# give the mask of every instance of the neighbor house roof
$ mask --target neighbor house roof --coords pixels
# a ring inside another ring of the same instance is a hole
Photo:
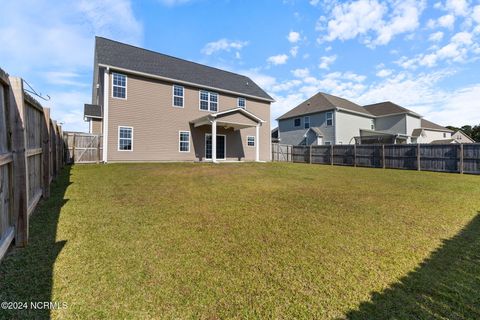
[[[422,128],[417,128],[413,130],[412,133],[412,137],[419,137],[421,134],[423,130]]]
[[[321,127],[310,127],[309,129],[313,131],[317,136],[319,136],[323,137],[324,135],[320,128]]]
[[[360,106],[346,99],[335,96],[325,93],[320,92],[305,101],[300,104],[296,107],[279,117],[277,120],[279,120],[320,112],[331,110],[338,108],[357,113],[366,114],[364,115],[372,116],[367,110]]]
[[[95,54],[96,63],[99,65],[111,66],[179,81],[194,85],[218,89],[255,97],[265,100],[272,101],[274,100],[253,81],[248,77],[219,69],[148,50],[119,42],[100,37],[96,37]]]
[[[458,143],[456,140],[457,139],[445,139],[441,140],[434,140],[429,143],[431,144],[443,144]]]
[[[421,119],[421,128],[424,129],[428,129],[440,131],[449,132],[453,132],[453,131],[449,129],[437,124],[427,120],[423,119]]]
[[[383,116],[395,114],[405,114],[405,113],[413,115],[420,117],[418,114],[410,110],[400,106],[390,101],[384,101],[386,102],[374,103],[376,104],[365,105],[364,108],[366,109],[372,114],[376,116]]]
[[[102,111],[100,106],[99,105],[89,104],[85,104],[84,107],[84,116],[87,117],[92,117],[101,118],[102,116]]]

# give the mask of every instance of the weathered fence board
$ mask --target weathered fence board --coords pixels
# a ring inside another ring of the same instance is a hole
[[[309,147],[305,146],[293,146],[292,149],[292,160],[293,162],[302,163],[309,163],[310,155],[310,151]]]
[[[63,153],[59,152],[55,162],[50,156],[52,150],[62,150],[63,142],[62,138],[55,134],[50,135],[49,126],[54,127],[57,133],[62,129],[51,122],[44,108],[32,97],[23,90],[23,79],[9,76],[0,68],[0,260],[13,241],[16,246],[22,247],[28,243],[28,230],[29,216],[34,210],[41,197],[48,198],[50,185],[50,169],[56,164],[60,169],[63,165]],[[52,145],[52,140],[56,141],[58,145]]]
[[[292,160],[292,146],[290,145],[281,144],[277,143],[272,143],[272,161],[287,162],[291,162]],[[100,139],[100,143],[102,143],[102,139]]]
[[[292,146],[292,162],[302,163],[323,164],[385,168],[434,171],[443,172],[454,172],[461,173],[480,174],[480,143],[475,143],[471,144],[402,144],[380,145],[335,145],[303,146]],[[273,157],[272,161],[280,161]]]

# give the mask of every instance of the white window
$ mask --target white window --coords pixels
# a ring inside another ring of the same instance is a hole
[[[301,118],[295,118],[294,121],[294,126],[297,127],[301,125]]]
[[[173,106],[176,107],[184,107],[184,87],[177,85],[173,85]]]
[[[373,118],[371,121],[371,130],[375,130],[375,126]]]
[[[305,116],[304,119],[304,128],[306,129],[310,128],[310,118],[309,116]]]
[[[200,110],[217,112],[218,108],[218,94],[216,93],[206,91],[202,90],[201,92],[200,90]]]
[[[331,145],[331,142],[329,141],[325,141],[325,145]]]
[[[179,134],[179,152],[190,152],[190,132],[188,131],[180,131]]]
[[[328,126],[332,126],[333,124],[333,112],[327,112],[326,115],[326,125]]]
[[[124,74],[113,73],[112,76],[112,96],[115,98],[126,99],[127,95],[127,78]]]
[[[255,136],[247,136],[247,145],[251,147],[254,147],[255,145]]]
[[[446,138],[447,136],[447,134],[445,133],[443,133],[443,137]]]
[[[246,99],[242,97],[239,97],[237,100],[237,107],[241,108],[246,109]]]
[[[122,126],[118,127],[118,151],[132,151],[133,149],[133,128],[131,127],[127,127]]]

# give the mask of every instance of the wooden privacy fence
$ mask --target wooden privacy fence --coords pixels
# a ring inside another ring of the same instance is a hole
[[[67,153],[66,154],[66,163],[98,163],[102,161],[103,146],[103,142],[102,135],[97,135],[85,133],[69,132],[64,132],[64,139],[66,146]]]
[[[404,144],[382,145],[330,145],[308,146],[291,146],[291,162],[301,163],[324,164],[369,167],[402,169],[479,174],[480,174],[480,143],[475,143],[471,144]],[[272,161],[289,161],[287,160],[278,160],[273,156]],[[274,146],[271,150],[275,150]]]
[[[292,160],[292,146],[290,145],[276,143],[272,143],[272,161],[291,162]]]
[[[9,76],[0,68],[0,260],[14,240],[16,246],[25,246],[28,242],[29,217],[34,210],[41,197],[48,198],[50,184],[64,164],[62,131],[60,126],[54,121],[50,119],[50,109],[41,107],[43,106],[23,90],[23,79]]]

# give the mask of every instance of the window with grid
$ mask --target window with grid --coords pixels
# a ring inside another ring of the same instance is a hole
[[[237,100],[237,107],[241,108],[246,109],[246,99],[241,97],[240,96]]]
[[[179,134],[179,151],[182,152],[189,152],[190,150],[190,132],[188,131],[180,131]]]
[[[326,115],[326,125],[328,126],[332,126],[333,124],[333,113],[331,112],[327,112]]]
[[[127,78],[125,75],[121,74],[113,73],[112,82],[112,93],[113,97],[117,98],[126,99],[126,91],[127,87],[126,82],[127,84]]]
[[[255,145],[255,137],[253,136],[247,136],[247,145],[251,147],[254,147]]]
[[[118,150],[125,151],[131,151],[133,148],[133,128],[129,127],[119,127],[119,133]]]
[[[306,129],[310,128],[310,118],[309,116],[305,116],[304,119],[304,128]]]
[[[206,111],[211,111],[216,112],[218,109],[218,95],[219,94],[206,91],[200,91],[200,109]]]
[[[178,107],[183,107],[184,105],[184,87],[176,85],[174,85],[173,88],[173,106]]]

